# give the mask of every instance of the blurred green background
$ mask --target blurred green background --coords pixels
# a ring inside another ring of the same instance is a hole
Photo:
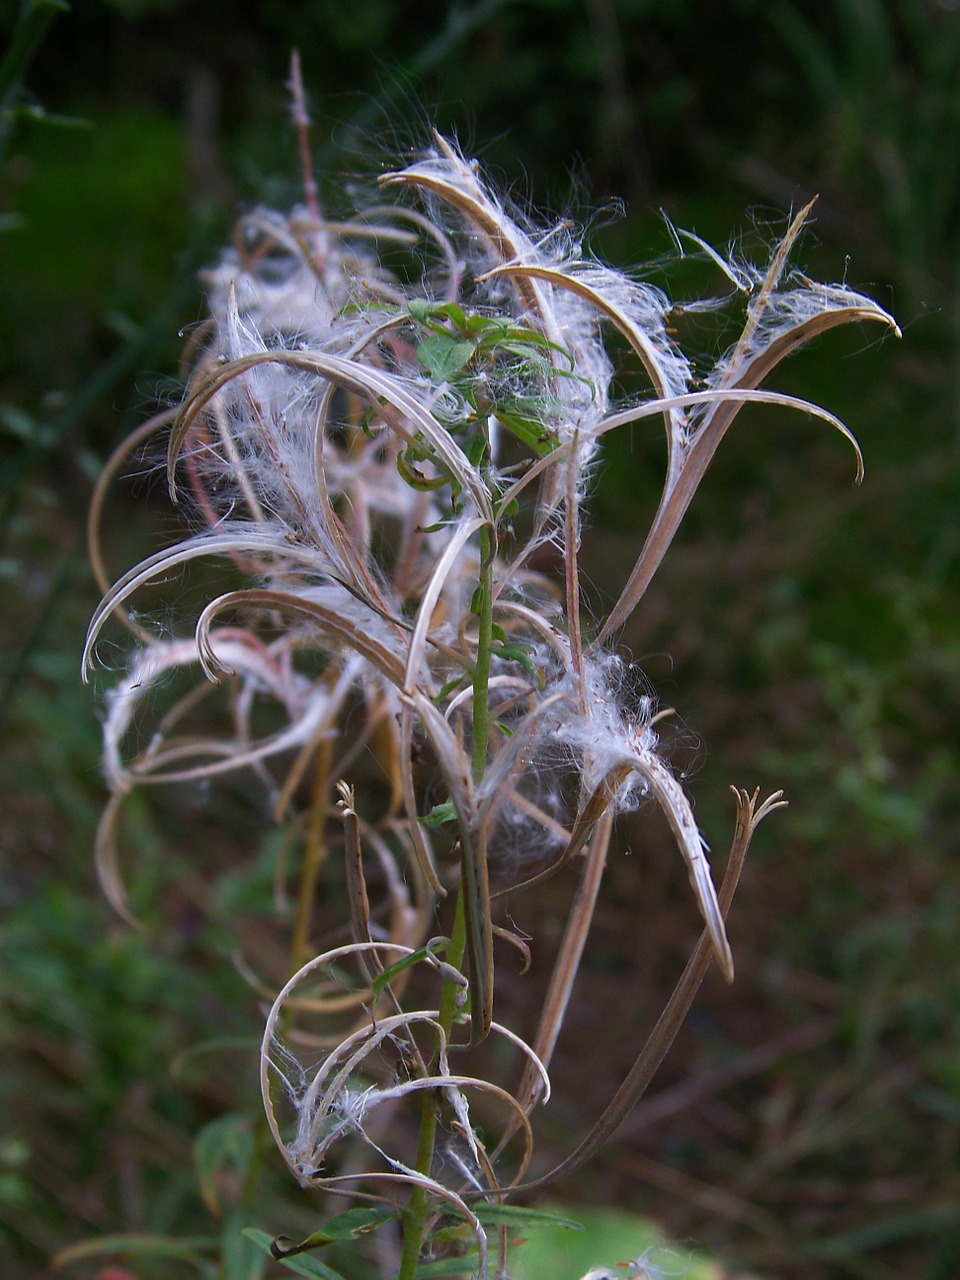
[[[4,4],[0,19],[7,49],[0,73],[0,630],[0,848],[2,852],[0,1243],[6,1277],[41,1276],[57,1249],[111,1231],[215,1237],[209,1209],[230,1201],[230,1160],[249,1138],[258,1002],[229,959],[239,935],[255,955],[276,853],[264,819],[240,793],[181,797],[173,814],[136,810],[137,890],[151,928],[137,935],[112,917],[92,877],[91,839],[102,801],[95,699],[78,683],[81,639],[96,596],[82,533],[92,483],[113,445],[175,389],[181,330],[203,315],[197,271],[213,259],[241,208],[300,197],[286,86],[290,48],[301,49],[322,196],[421,144],[431,123],[450,132],[522,203],[592,218],[591,246],[623,266],[670,253],[659,211],[721,247],[732,237],[761,258],[789,210],[821,194],[798,264],[816,279],[846,280],[897,314],[902,343],[865,331],[832,334],[777,372],[776,386],[823,402],[857,433],[866,454],[867,480],[856,490],[847,446],[809,421],[756,411],[739,419],[625,643],[682,726],[671,746],[716,850],[731,826],[728,784],[787,788],[792,807],[762,829],[731,917],[739,980],[731,990],[710,980],[654,1089],[600,1160],[562,1194],[654,1217],[667,1233],[772,1277],[952,1280],[960,1273],[960,404],[960,9],[937,0],[702,0],[370,0],[209,4],[194,0]],[[544,1136],[545,1152],[567,1152],[616,1087],[671,985],[697,929],[668,836],[641,814],[631,856],[614,860],[555,1077],[559,1096]],[[663,452],[655,431],[618,438],[600,475],[586,554],[597,609],[609,603],[632,562],[657,498]],[[110,568],[120,572],[174,525],[163,495],[145,476],[115,496],[108,519]],[[195,1133],[227,1114],[214,1188],[208,1168],[205,1208],[192,1166]],[[293,1213],[279,1180],[261,1218],[285,1230]],[[143,1280],[181,1274],[182,1261],[140,1261]],[[560,913],[568,885],[546,891],[537,911]],[[67,1276],[108,1276],[91,1260],[64,1269]],[[508,994],[519,1016],[536,988]]]

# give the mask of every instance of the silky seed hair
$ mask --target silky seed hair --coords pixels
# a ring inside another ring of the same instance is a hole
[[[297,955],[293,975],[276,974],[261,1050],[261,1091],[270,1130],[294,1178],[309,1188],[394,1199],[401,1188],[468,1223],[484,1274],[488,1235],[472,1205],[522,1184],[533,1152],[532,1110],[549,1099],[548,1068],[562,1029],[616,818],[648,799],[665,812],[705,929],[658,1029],[682,1017],[712,956],[729,981],[734,964],[723,918],[755,826],[783,800],[740,791],[727,879],[718,897],[704,840],[679,777],[661,751],[655,695],[628,667],[616,640],[656,572],[716,450],[743,405],[760,402],[807,412],[852,437],[825,409],[760,386],[779,361],[818,332],[853,321],[895,322],[868,297],[811,281],[788,266],[809,208],[796,215],[766,270],[725,258],[690,236],[746,305],[742,334],[702,378],[673,336],[675,305],[662,290],[591,258],[576,227],[516,216],[451,141],[436,135],[421,156],[382,177],[350,216],[326,220],[309,177],[306,204],[289,213],[257,208],[242,218],[232,243],[204,277],[210,315],[180,407],[138,432],[132,448],[165,429],[170,496],[191,514],[195,531],[137,564],[106,590],[88,633],[83,669],[93,670],[101,638],[119,619],[131,637],[129,664],[107,699],[103,754],[111,795],[97,839],[98,871],[112,903],[132,920],[121,864],[124,799],[137,788],[243,772],[266,784],[277,819],[322,814],[314,838],[344,859],[350,943]],[[652,417],[663,423],[668,458],[660,507],[619,597],[605,618],[590,617],[582,602],[583,521],[604,436]],[[527,961],[538,943],[511,930],[502,899],[567,867],[582,875],[538,1025],[514,1030],[494,1019],[493,931]],[[178,634],[157,634],[132,614],[140,593],[201,563],[222,565],[222,579]],[[575,1153],[537,1186],[575,1167],[615,1130],[674,1035],[657,1029],[617,1096]],[[451,960],[452,939],[435,935],[437,907],[459,887],[466,914],[466,955]],[[432,1095],[444,1138],[420,1168],[408,1119]],[[147,741],[136,730],[145,707],[162,704],[171,671],[197,680],[164,709]],[[491,1036],[504,1046],[502,1079],[474,1073],[469,1049]],[[648,381],[647,394],[618,391],[624,349]],[[194,721],[206,698],[219,698],[229,713],[198,734]],[[103,564],[98,542],[104,480],[90,521],[94,561]],[[340,1148],[352,1140],[370,1161],[344,1167]],[[276,727],[259,734],[257,712],[269,703]],[[537,569],[549,545],[560,572]],[[107,475],[126,464],[118,449]]]

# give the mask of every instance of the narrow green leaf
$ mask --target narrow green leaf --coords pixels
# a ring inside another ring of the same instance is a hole
[[[70,12],[66,0],[33,0],[33,3],[21,5],[19,15],[0,66],[0,97],[5,97],[25,75],[30,62],[42,41],[50,23],[57,12]]]
[[[261,1280],[269,1262],[246,1234],[244,1223],[250,1221],[251,1211],[243,1207],[233,1209],[225,1218],[221,1235],[220,1268],[216,1280]]]
[[[344,1280],[340,1273],[327,1266],[314,1257],[302,1256],[287,1259],[283,1258],[277,1259],[280,1265],[288,1270],[311,1280]],[[274,1257],[272,1248],[273,1238],[263,1231],[255,1228],[245,1228],[243,1234],[270,1256]]]
[[[473,356],[476,349],[474,343],[460,339],[451,334],[441,333],[433,333],[419,344],[417,351],[418,360],[433,381],[439,383],[448,381],[465,367]]]
[[[477,313],[472,313],[465,321],[464,330],[468,335],[472,336],[483,333],[493,328],[499,327],[502,322],[498,317],[487,317]]]
[[[491,351],[505,351],[525,359],[533,359],[547,371],[556,372],[548,361],[544,360],[542,353],[552,351],[562,355],[572,370],[575,365],[574,357],[568,349],[553,342],[538,331],[508,323],[502,326],[500,332],[484,340],[484,346]]]
[[[419,323],[437,328],[439,322],[450,320],[460,331],[465,331],[467,327],[467,319],[461,305],[455,302],[438,303],[420,299],[414,299],[409,304],[410,315]]]
[[[465,314],[460,304],[456,302],[448,302],[440,305],[437,309],[437,314],[446,318],[449,318],[460,331],[465,331],[467,327],[467,322]]]
[[[410,462],[406,453],[397,455],[396,462],[398,472],[405,483],[415,490],[427,492],[439,489],[448,483],[449,477],[444,474],[434,477],[427,477]]]
[[[399,1212],[390,1208],[358,1207],[347,1211],[328,1220],[321,1229],[291,1247],[280,1243],[288,1238],[284,1236],[276,1237],[271,1248],[272,1255],[279,1261],[304,1252],[323,1247],[335,1241],[356,1238],[375,1230],[389,1221],[398,1219]]]
[[[452,679],[445,683],[433,700],[434,705],[440,706],[451,694],[458,691],[469,683],[472,677],[469,672],[463,675]]]
[[[539,418],[505,406],[498,406],[495,411],[498,421],[517,438],[529,447],[539,456],[544,456],[552,452],[558,445],[557,437],[547,429]]]
[[[420,299],[412,299],[409,303],[409,313],[416,321],[422,324],[426,323],[433,311],[435,305],[426,300]]]
[[[77,1261],[104,1256],[155,1257],[174,1258],[194,1264],[201,1271],[208,1260],[199,1255],[216,1251],[219,1243],[216,1237],[190,1237],[178,1238],[141,1234],[122,1234],[124,1235],[105,1236],[75,1244],[59,1252],[53,1260],[53,1268],[59,1268]]]
[[[432,829],[457,820],[457,815],[455,807],[451,799],[438,804],[427,814],[419,818],[421,824]]]
[[[464,445],[464,451],[472,466],[478,467],[483,460],[488,450],[488,442],[485,432],[477,431]]]
[[[425,946],[417,949],[409,955],[402,958],[376,975],[371,983],[374,996],[378,996],[395,976],[424,959],[428,953]]]
[[[506,1204],[494,1204],[478,1203],[472,1207],[477,1217],[483,1225],[498,1226],[513,1226],[529,1229],[544,1227],[560,1227],[570,1230],[583,1231],[582,1224],[555,1212]]]
[[[260,1048],[260,1038],[241,1036],[222,1036],[213,1038],[192,1045],[180,1052],[170,1064],[170,1074],[179,1083],[185,1082],[194,1083],[203,1076],[197,1064],[207,1056],[219,1053],[258,1053]]]
[[[517,662],[531,678],[537,679],[539,674],[537,669],[530,656],[533,647],[523,642],[512,642],[499,645],[492,650],[494,656],[505,660]]]
[[[399,1209],[383,1207],[356,1207],[333,1217],[324,1224],[325,1231],[338,1239],[357,1237],[377,1229],[389,1221],[398,1220],[400,1216]]]
[[[219,1191],[216,1178],[224,1169],[229,1168],[242,1175],[246,1173],[254,1152],[255,1142],[249,1116],[242,1114],[228,1114],[211,1121],[200,1132],[194,1142],[193,1157],[202,1198],[209,1211],[217,1218],[220,1214]]]

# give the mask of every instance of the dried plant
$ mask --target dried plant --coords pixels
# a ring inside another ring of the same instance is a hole
[[[378,195],[343,223],[324,218],[311,182],[305,206],[285,215],[258,209],[241,220],[234,243],[208,277],[209,309],[182,404],[148,423],[110,462],[91,513],[93,556],[106,593],[91,623],[83,665],[90,670],[104,626],[119,617],[136,641],[127,671],[106,699],[105,754],[110,793],[96,852],[104,890],[119,912],[130,915],[118,866],[118,822],[124,798],[135,788],[251,770],[270,788],[277,822],[300,821],[305,834],[292,968],[267,1017],[260,1062],[267,1125],[294,1177],[307,1188],[355,1192],[375,1205],[360,1212],[365,1228],[396,1218],[403,1226],[401,1278],[411,1280],[432,1227],[454,1216],[473,1234],[462,1268],[487,1275],[488,1233],[495,1233],[503,1275],[509,1190],[546,1184],[581,1164],[615,1131],[661,1062],[711,960],[734,978],[724,921],[755,826],[784,799],[736,791],[736,828],[722,888],[715,890],[704,841],[680,781],[657,748],[659,712],[652,697],[631,697],[615,635],[640,603],[723,437],[743,405],[762,401],[819,417],[855,443],[844,425],[822,408],[760,386],[779,361],[821,331],[862,319],[896,327],[880,306],[844,287],[813,283],[787,262],[811,208],[799,211],[763,272],[709,251],[746,313],[741,335],[705,378],[696,378],[668,323],[679,311],[659,289],[589,258],[568,223],[546,228],[508,211],[450,141],[438,136],[419,160],[381,178]],[[667,817],[704,923],[703,936],[634,1068],[576,1152],[551,1172],[524,1184],[534,1139],[530,1113],[549,1098],[549,1067],[577,975],[616,819],[649,795]],[[603,437],[650,416],[663,421],[668,459],[661,501],[638,559],[607,618],[589,618],[581,602],[581,526]],[[498,902],[574,863],[581,875],[538,1026],[518,1032],[495,1020],[495,938],[530,950],[501,924]],[[167,472],[172,499],[193,511],[195,530],[107,585],[97,535],[106,486],[136,448],[168,426]],[[205,603],[185,637],[156,632],[130,612],[140,590],[211,558],[223,564],[223,588]],[[309,925],[319,866],[334,848],[344,858],[351,940],[312,954]],[[489,1036],[506,1044],[513,1077],[493,1079],[470,1064],[495,1061],[481,1046]],[[626,352],[645,372],[648,394],[618,396],[616,375]],[[196,675],[149,734],[144,723],[169,690],[172,671]],[[194,729],[216,691],[229,702],[229,731]],[[431,937],[442,899],[449,933]]]

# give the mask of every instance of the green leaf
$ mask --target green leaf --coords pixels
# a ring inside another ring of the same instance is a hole
[[[220,1269],[216,1280],[262,1280],[268,1261],[246,1234],[244,1223],[249,1222],[251,1214],[247,1208],[235,1208],[226,1216],[221,1234]]]
[[[281,1234],[275,1237],[271,1246],[271,1253],[275,1259],[280,1260],[329,1245],[336,1237],[322,1230],[313,1233],[298,1243],[288,1246],[289,1237]]]
[[[510,408],[506,406],[497,406],[495,411],[498,421],[517,438],[529,447],[539,456],[544,456],[552,452],[557,446],[558,442],[556,436],[548,430],[539,418],[516,408]]]
[[[483,1225],[498,1226],[512,1226],[530,1229],[545,1227],[562,1227],[569,1230],[583,1231],[582,1223],[552,1211],[505,1204],[490,1204],[478,1203],[472,1207],[477,1217]]]
[[[457,820],[456,809],[451,799],[438,804],[427,814],[419,818],[421,824],[432,829]]]
[[[409,302],[409,313],[416,321],[422,324],[426,324],[433,311],[435,304],[423,299],[414,299]]]
[[[467,325],[467,319],[461,306],[455,302],[438,303],[414,298],[409,304],[410,315],[421,324],[438,328],[437,321],[451,320],[460,332],[466,331]]]
[[[508,321],[494,321],[498,331],[483,339],[483,347],[492,353],[505,351],[526,360],[531,360],[546,373],[559,372],[544,357],[544,353],[552,351],[562,355],[572,370],[575,365],[574,357],[568,349],[552,341],[539,331],[512,324]]]
[[[196,1079],[203,1077],[196,1065],[206,1057],[218,1053],[259,1053],[261,1039],[250,1036],[219,1036],[194,1044],[181,1051],[171,1063],[169,1068],[171,1077],[179,1083],[196,1083]]]
[[[323,1247],[335,1241],[356,1238],[375,1230],[389,1221],[398,1219],[399,1211],[387,1208],[359,1207],[347,1211],[328,1220],[321,1229],[290,1248],[280,1244],[288,1237],[280,1236],[276,1237],[271,1247],[272,1254],[279,1261],[310,1250]]]
[[[208,1261],[199,1254],[216,1252],[219,1242],[215,1237],[190,1237],[178,1238],[140,1234],[125,1234],[98,1238],[82,1242],[60,1251],[52,1261],[55,1269],[75,1262],[95,1257],[122,1255],[133,1257],[162,1257],[173,1258],[188,1262],[203,1270]]]
[[[305,1256],[287,1259],[281,1258],[276,1261],[288,1270],[312,1280],[344,1280],[340,1273],[327,1266],[314,1257]],[[254,1228],[245,1228],[243,1234],[273,1258],[274,1254],[272,1250],[273,1239],[264,1231]]]
[[[503,321],[496,317],[487,317],[477,313],[472,313],[467,319],[463,327],[466,334],[472,336],[480,334],[501,326]]]
[[[324,1224],[324,1230],[335,1239],[344,1239],[360,1236],[378,1228],[389,1221],[400,1219],[399,1210],[385,1207],[356,1207],[333,1217]]]
[[[472,678],[470,674],[466,673],[464,675],[453,678],[445,683],[433,700],[434,704],[438,706],[442,704],[451,694],[458,691],[469,683]]]
[[[427,492],[439,489],[448,483],[449,477],[443,474],[435,477],[428,477],[414,467],[407,457],[409,450],[402,454],[398,454],[396,462],[398,472],[405,483],[415,490]],[[413,456],[419,456],[416,452]]]
[[[427,954],[426,947],[421,947],[386,968],[375,976],[371,984],[374,996],[378,996],[393,978],[406,969],[423,960]]]
[[[436,314],[440,317],[450,319],[459,331],[465,332],[467,328],[467,319],[463,310],[459,303],[453,301],[441,304],[436,309]]]
[[[493,655],[504,660],[517,662],[531,678],[538,679],[539,673],[530,656],[533,647],[523,642],[510,642],[495,647],[492,651]]]
[[[518,1280],[554,1280],[558,1277],[580,1277],[593,1266],[613,1275],[620,1274],[619,1262],[626,1258],[641,1258],[648,1263],[650,1275],[668,1275],[675,1280],[720,1280],[723,1269],[678,1247],[664,1242],[650,1222],[636,1216],[620,1212],[578,1206],[576,1211],[581,1220],[581,1231],[575,1235],[569,1232],[534,1232],[511,1257],[510,1275]]]
[[[451,334],[435,333],[424,339],[419,345],[417,351],[418,360],[433,381],[439,383],[448,381],[465,367],[474,355],[475,349],[474,343],[460,339]]]
[[[221,1210],[217,1175],[226,1168],[231,1168],[242,1176],[246,1173],[254,1154],[255,1142],[249,1116],[242,1114],[228,1114],[211,1121],[200,1131],[194,1143],[193,1157],[202,1198],[212,1215],[219,1218]]]
[[[483,460],[488,450],[488,442],[485,431],[478,431],[464,444],[464,451],[472,466],[478,467]]]
[[[30,62],[42,41],[52,19],[57,12],[69,12],[69,6],[66,0],[33,0],[33,3],[21,5],[19,15],[0,66],[0,97],[6,98],[9,93],[25,75]]]

